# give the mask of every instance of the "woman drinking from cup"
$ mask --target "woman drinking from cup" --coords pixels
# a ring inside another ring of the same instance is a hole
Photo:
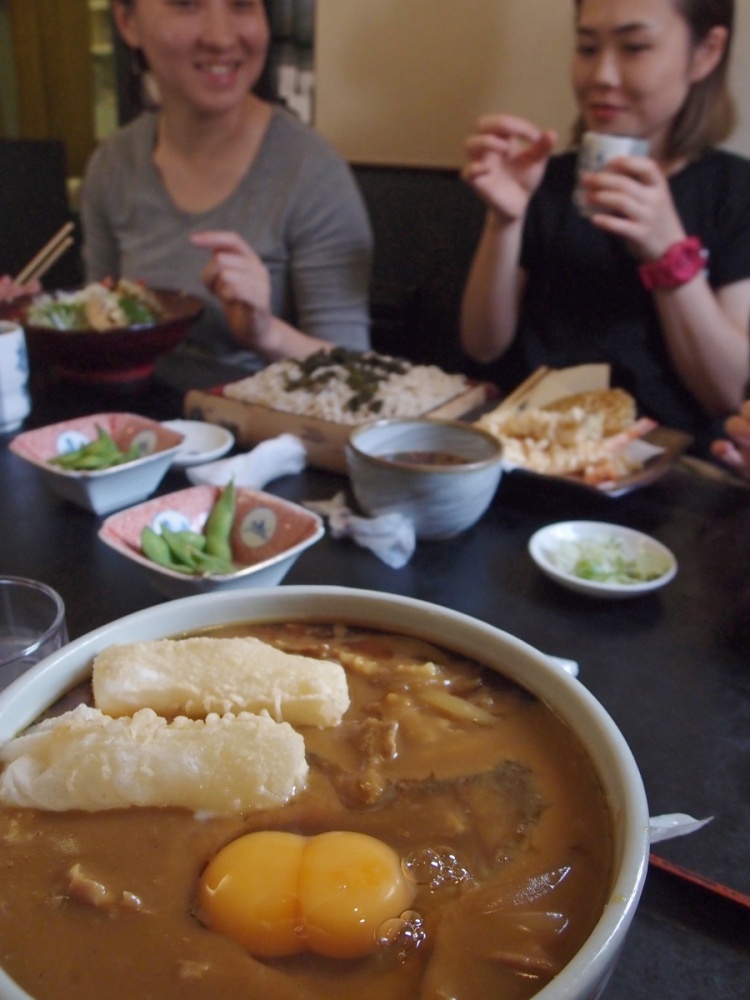
[[[300,358],[332,343],[358,348],[368,347],[368,292],[372,237],[364,205],[348,167],[326,142],[280,107],[271,105],[252,92],[264,69],[271,34],[263,0],[113,0],[112,11],[121,36],[148,68],[158,89],[158,110],[145,112],[106,141],[94,154],[84,182],[82,209],[87,280],[122,276],[202,295],[210,308],[191,337],[207,354],[231,356],[249,370],[281,357]]]
[[[585,131],[647,140],[650,155],[617,155],[600,170],[587,171],[576,181],[576,151],[552,157],[557,134],[506,114],[482,119],[467,145],[468,158],[462,175],[487,205],[487,219],[466,285],[462,313],[462,345],[469,356],[485,365],[503,359],[492,371],[507,390],[542,363],[558,367],[590,362],[610,362],[613,383],[633,393],[642,411],[662,423],[694,434],[696,450],[705,451],[711,438],[721,433],[721,418],[738,408],[743,397],[750,363],[750,161],[714,147],[729,136],[735,120],[726,82],[734,16],[734,0],[575,0],[576,45],[571,76],[581,116],[574,132],[577,146]]]

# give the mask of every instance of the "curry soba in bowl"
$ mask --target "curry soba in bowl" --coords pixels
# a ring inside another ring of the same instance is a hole
[[[0,696],[0,834],[6,866],[0,893],[1,1000],[159,997],[233,1000],[257,995],[274,1000],[438,1000],[593,998],[617,958],[641,892],[648,847],[648,811],[637,767],[619,731],[592,695],[527,644],[467,616],[405,597],[327,587],[288,587],[186,598],[141,611],[78,639],[33,669]]]

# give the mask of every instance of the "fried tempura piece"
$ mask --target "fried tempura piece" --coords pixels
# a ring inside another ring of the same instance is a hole
[[[602,414],[587,413],[581,408],[562,412],[555,412],[545,409],[531,408],[503,410],[500,406],[477,419],[477,425],[488,431],[505,443],[512,440],[539,442],[542,448],[547,448],[551,443],[563,448],[577,447],[584,442],[602,440],[604,423]]]
[[[0,752],[0,762],[6,766],[0,775],[0,800],[4,805],[58,811],[77,809],[91,811],[134,806],[178,807],[221,814],[242,813],[281,806],[305,785],[308,770],[303,737],[285,723],[276,723],[266,715],[210,715],[204,722],[179,717],[171,723],[145,708],[130,718],[114,719],[82,704],[74,710],[41,722],[7,744]]]
[[[563,397],[545,406],[545,411],[565,413],[578,409],[587,414],[600,414],[603,420],[603,435],[608,436],[622,432],[633,424],[637,417],[637,409],[634,397],[618,386],[604,389],[586,391]]]
[[[85,316],[91,328],[98,331],[105,331],[112,328],[128,326],[127,318],[111,291],[103,285],[95,283],[89,286],[89,290],[84,300],[83,308]]]
[[[635,399],[623,389],[613,387],[568,395],[542,407],[498,407],[480,417],[476,423],[502,441],[505,462],[543,474],[558,476],[575,476],[592,485],[609,482],[642,468],[642,461],[625,453],[629,445],[655,428],[657,424],[649,418],[637,418]]]
[[[345,670],[339,663],[284,652],[253,637],[228,638],[195,637],[184,639],[113,645],[98,655],[93,663],[93,689],[95,705],[113,717],[131,713],[146,706],[166,717],[181,715],[199,719],[210,712],[267,712],[274,719],[298,725],[325,727],[337,724],[350,704]]]
[[[139,299],[153,312],[156,319],[161,318],[164,311],[161,303],[157,295],[150,289],[141,283],[130,280],[126,278],[120,278],[116,287],[116,291],[121,294],[131,296]]]

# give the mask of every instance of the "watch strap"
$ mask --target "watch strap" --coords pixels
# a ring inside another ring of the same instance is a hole
[[[708,253],[698,237],[692,236],[672,244],[660,259],[643,263],[638,266],[638,274],[646,290],[665,289],[674,289],[688,282],[706,268]]]

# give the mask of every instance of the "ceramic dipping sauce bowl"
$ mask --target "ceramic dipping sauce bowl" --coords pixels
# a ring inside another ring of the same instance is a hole
[[[456,421],[440,421],[424,418],[380,420],[353,430],[346,452],[347,463],[353,491],[357,502],[368,515],[375,516],[398,511],[413,521],[417,538],[427,540],[448,539],[469,528],[485,513],[495,494],[502,474],[502,445],[488,433],[470,424]]]

